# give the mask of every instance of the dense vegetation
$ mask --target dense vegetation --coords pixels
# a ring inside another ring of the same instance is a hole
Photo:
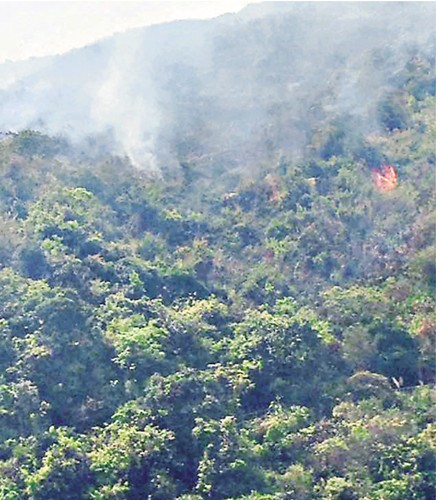
[[[151,179],[121,158],[101,158],[91,162],[63,140],[28,131],[0,138],[0,498],[5,499],[266,499],[430,499],[435,497],[434,353],[435,345],[434,289],[436,282],[434,234],[435,94],[429,63],[416,57],[410,64],[399,88],[379,103],[379,121],[384,132],[363,136],[351,132],[345,120],[333,120],[314,133],[304,159],[297,163],[278,156],[248,172],[220,175],[192,159],[166,179]],[[386,162],[398,168],[399,186],[388,193],[376,190],[369,170]]]

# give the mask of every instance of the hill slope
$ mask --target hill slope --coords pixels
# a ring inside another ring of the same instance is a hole
[[[88,139],[89,148],[31,130],[0,134],[0,499],[59,499],[213,499],[266,500],[285,499],[429,499],[435,497],[435,282],[435,74],[428,46],[418,44],[399,65],[397,49],[360,64],[354,56],[329,73],[346,74],[363,92],[366,68],[384,82],[380,88],[368,86],[368,98],[341,113],[331,92],[320,99],[308,82],[316,80],[317,68],[308,64],[301,74],[308,87],[300,89],[301,107],[286,107],[284,90],[290,76],[269,82],[265,64],[277,67],[293,34],[275,28],[291,16],[309,25],[306,5],[255,6],[242,13],[242,21],[230,16],[208,23],[186,23],[155,28],[158,33],[197,27],[200,39],[210,28],[227,30],[219,53],[228,55],[226,64],[215,61],[216,88],[211,75],[203,75],[198,87],[181,68],[171,86],[194,90],[184,103],[195,103],[205,88],[218,94],[201,108],[184,108],[189,122],[198,111],[210,128],[204,136],[182,121],[158,122],[165,158],[176,158],[181,165],[161,164],[161,178],[133,166],[128,158],[109,155],[101,139]],[[256,42],[271,51],[254,73],[264,80],[253,81],[252,96],[261,91],[263,99],[243,101],[231,111],[247,110],[237,124],[253,123],[246,142],[227,143],[224,114],[243,94],[244,73],[251,69],[236,63]],[[14,86],[1,95],[14,110],[33,92],[37,64],[41,83],[58,65],[85,57],[100,65],[100,51],[104,44],[48,61],[35,61],[21,94]],[[276,100],[277,107],[269,119],[272,144],[255,140],[258,121],[251,115]],[[320,105],[299,123],[311,129],[304,141],[289,121],[292,109],[303,110],[309,101]],[[281,130],[288,130],[301,153],[282,147]],[[274,25],[274,30],[264,44],[249,37],[256,29],[263,35]],[[389,6],[364,6],[370,16],[391,11]],[[336,13],[336,6],[316,7],[313,17]],[[397,172],[389,187],[377,181],[383,172]],[[184,150],[175,148],[179,132],[191,146]],[[46,95],[59,104],[63,98],[51,86]],[[361,10],[361,4],[346,8],[348,17]],[[77,127],[85,115],[78,100]],[[182,100],[165,109],[181,112]],[[76,83],[95,69],[91,62]],[[231,30],[242,45],[236,50]],[[384,38],[378,28],[371,40]],[[57,83],[63,90],[65,70]],[[304,59],[292,66],[304,68]],[[233,52],[235,66],[228,66]]]
[[[294,158],[302,156],[319,128],[331,120],[346,120],[356,134],[377,131],[383,126],[376,111],[383,97],[404,80],[404,67],[417,52],[424,58],[434,54],[434,5],[419,3],[358,4],[273,3],[249,6],[240,13],[206,21],[183,21],[134,30],[58,57],[0,66],[2,81],[0,96],[0,129],[17,131],[29,128],[52,134],[63,134],[77,141],[92,135],[110,152],[128,155],[132,162],[147,169],[171,168],[196,157],[206,169],[223,163],[227,169],[246,168],[280,154]]]

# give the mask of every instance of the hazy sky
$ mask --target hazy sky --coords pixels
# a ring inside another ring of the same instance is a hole
[[[65,52],[71,48],[83,46],[96,40],[130,28],[186,18],[203,18],[214,17],[227,12],[235,12],[252,2],[239,0],[195,1],[144,1],[140,2],[120,1],[58,1],[54,2],[26,1],[0,1],[0,63],[9,60],[20,60],[35,56],[40,56]]]

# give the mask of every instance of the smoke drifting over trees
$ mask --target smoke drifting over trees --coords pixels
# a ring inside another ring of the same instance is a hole
[[[135,165],[152,171],[177,165],[187,159],[198,158],[206,166],[217,161],[242,169],[254,159],[261,160],[267,155],[300,156],[317,141],[317,130],[329,123],[340,124],[347,132],[368,134],[389,125],[380,120],[380,102],[403,76],[404,66],[418,49],[432,54],[435,8],[433,4],[415,3],[344,3],[340,4],[294,3],[269,3],[249,6],[240,12],[205,21],[182,21],[130,31],[63,55],[1,66],[0,129],[18,131],[29,127],[50,134],[64,135],[76,142],[92,136],[106,151],[128,156]]]
[[[0,499],[18,500],[159,500],[331,500],[336,499],[423,500],[436,498],[434,401],[436,328],[435,299],[436,271],[434,167],[436,163],[435,82],[432,34],[435,4],[267,4],[210,21],[181,22],[132,31],[62,56],[0,66]]]

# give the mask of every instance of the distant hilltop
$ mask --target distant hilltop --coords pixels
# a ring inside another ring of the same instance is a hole
[[[400,87],[406,65],[417,54],[430,58],[434,52],[436,5],[432,3],[306,3],[269,2],[249,5],[237,14],[229,14],[210,20],[180,21],[129,31],[62,55],[0,65],[0,129],[4,132],[31,129],[54,135],[62,135],[78,143],[91,139],[109,152],[126,156],[139,167],[154,171],[178,166],[183,161],[198,159],[206,166],[220,162],[227,168],[238,168],[279,155],[297,157],[305,152],[312,142],[318,128],[336,120],[348,120],[349,128],[366,134],[383,126],[377,113],[383,96]]]

